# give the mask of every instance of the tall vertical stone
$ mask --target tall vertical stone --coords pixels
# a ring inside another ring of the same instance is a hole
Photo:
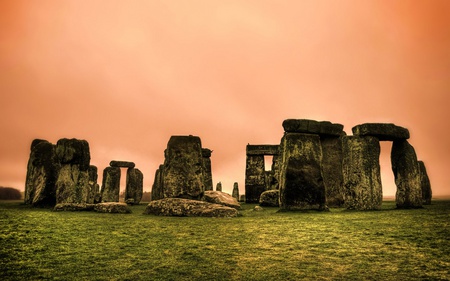
[[[129,204],[139,204],[142,198],[143,192],[143,174],[139,169],[135,168],[128,168],[127,171],[126,183],[125,196],[125,202]]]
[[[380,146],[378,138],[370,136],[348,136],[343,138],[343,181],[345,201],[345,208],[355,210],[376,210],[381,208],[382,200],[382,190],[379,161],[380,151]]]
[[[423,205],[430,205],[431,203],[432,195],[432,191],[430,181],[423,161],[418,161],[419,165],[420,175],[421,181],[422,197],[422,201]]]
[[[392,147],[391,154],[392,169],[394,174],[396,186],[397,186],[396,199],[397,208],[418,208],[422,207],[422,191],[420,174],[418,160],[414,149],[406,139],[404,140],[395,140]]]
[[[164,193],[164,197],[175,198],[196,199],[200,199],[204,193],[203,162],[201,141],[199,137],[195,136],[172,136],[169,141],[167,146],[163,177]]]
[[[233,197],[238,201],[240,200],[239,193],[239,189],[238,184],[236,181],[233,185],[232,197]]]
[[[164,168],[164,165],[160,165],[158,169],[157,169],[155,173],[154,182],[152,188],[152,195],[151,193],[152,200],[159,200],[164,198],[163,185],[162,176]]]
[[[264,155],[247,155],[246,164],[245,187],[246,203],[258,203],[261,193],[265,191],[266,189],[265,170]]]
[[[282,163],[280,169],[280,177],[279,181],[280,189],[280,208],[283,210],[327,210],[321,163],[322,153],[319,135],[297,133],[286,133],[283,137],[281,141]]]
[[[120,168],[118,167],[106,167],[103,172],[103,176],[101,194],[101,201],[104,202],[119,202],[120,186]]]
[[[86,203],[92,204],[99,201],[100,197],[100,195],[99,184],[97,183],[98,177],[98,170],[96,166],[92,165],[90,165],[88,170],[89,178],[90,193],[88,202]]]
[[[212,170],[211,167],[211,159],[210,159],[212,152],[212,150],[206,148],[202,148],[203,165],[204,177],[204,183],[205,191],[209,190],[213,190]]]
[[[222,183],[220,182],[219,181],[216,185],[216,191],[218,191],[222,192]]]
[[[89,202],[91,188],[89,184],[89,177],[90,155],[88,142],[84,140],[72,139],[59,139],[56,145],[56,154],[61,166],[56,183],[56,203],[67,203],[84,204]]]
[[[342,140],[342,136],[321,136],[322,156],[323,154],[322,161],[323,177],[326,190],[327,205],[330,207],[339,207],[343,206],[344,202],[343,180],[342,167],[343,155]]]
[[[55,146],[47,141],[36,139],[32,142],[30,156],[28,163],[25,187],[24,203],[36,206],[52,206],[56,204],[56,182],[59,170],[59,164],[57,160]]]

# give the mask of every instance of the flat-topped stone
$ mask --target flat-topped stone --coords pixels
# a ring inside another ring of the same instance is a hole
[[[365,123],[356,126],[352,128],[353,135],[358,136],[372,136],[376,137],[381,141],[391,141],[405,139],[409,139],[410,137],[409,130],[403,127],[401,127],[391,123]]]
[[[183,217],[187,216],[208,217],[235,217],[238,215],[238,211],[234,208],[229,207],[218,204],[215,204],[202,201],[193,200],[177,198],[166,198],[159,200],[153,201],[149,203],[144,212],[144,214],[150,214],[162,216],[176,216]]]
[[[124,161],[119,161],[113,160],[110,162],[110,166],[112,167],[133,168],[135,167],[135,163],[134,162]]]
[[[247,155],[278,155],[279,145],[252,145],[248,144],[246,148],[246,151]]]
[[[328,121],[318,121],[306,119],[285,119],[282,125],[286,133],[300,133],[317,134],[323,136],[331,135],[332,136],[340,136],[344,134],[343,129],[344,126],[342,124],[332,123]]]

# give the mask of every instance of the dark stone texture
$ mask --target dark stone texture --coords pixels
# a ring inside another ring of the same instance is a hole
[[[120,184],[120,177],[121,173],[119,167],[106,167],[103,172],[103,176],[101,194],[101,201],[104,202],[119,202]]]
[[[218,191],[205,191],[202,200],[203,201],[211,203],[218,204],[226,206],[237,209],[240,209],[240,205],[236,199],[230,195],[226,193]]]
[[[264,192],[263,192],[260,197],[259,204],[260,206],[275,207],[279,207],[279,194],[280,196],[279,190],[268,190]]]
[[[397,188],[396,197],[396,202],[397,208],[422,208],[422,191],[420,174],[418,160],[414,149],[407,140],[397,140],[393,142],[391,154],[391,162]]]
[[[81,170],[79,164],[63,164],[60,169],[56,183],[56,204],[64,203],[68,203],[85,204],[89,202],[90,192],[91,188],[89,184],[89,175],[88,170]]]
[[[364,137],[354,136],[343,137],[343,181],[345,201],[344,205],[347,209],[354,210],[377,210],[381,208],[382,200],[382,190],[379,161],[380,151],[380,145],[377,138],[369,136]]]
[[[90,164],[90,156],[89,145],[87,141],[83,140],[73,139],[68,139],[64,138],[57,141],[56,147],[56,152],[58,159],[61,164],[65,164],[78,165],[80,171],[88,171]]]
[[[246,147],[246,155],[278,155],[279,145],[252,145],[248,144]]]
[[[288,119],[284,120],[282,125],[286,133],[300,133],[313,134],[335,136],[341,136],[343,133],[343,125],[339,124],[332,123],[328,121],[319,121],[304,119]]]
[[[127,171],[126,183],[125,196],[125,201],[130,204],[139,204],[142,198],[143,192],[143,174],[139,169],[135,168],[128,168]]]
[[[220,182],[219,181],[216,185],[216,191],[218,191],[222,192],[222,183]]]
[[[196,136],[172,136],[168,143],[166,151],[166,156],[164,164],[163,182],[164,188],[164,198],[175,198],[198,199],[202,197],[204,191],[203,164],[201,140]]]
[[[110,166],[112,167],[127,168],[133,168],[135,167],[135,163],[133,162],[125,161],[121,161],[113,160],[110,162]]]
[[[112,202],[105,202],[107,203],[103,203],[95,204],[94,209],[96,212],[105,213],[119,213],[124,214],[131,213],[131,210],[126,203]]]
[[[432,196],[432,191],[430,181],[423,161],[418,161],[420,174],[421,183],[422,195],[422,204],[425,205],[429,205],[431,204]]]
[[[265,166],[264,159],[264,155],[247,155],[246,160],[245,186],[246,203],[259,203],[259,198],[262,192],[266,191]]]
[[[365,123],[356,126],[352,128],[352,131],[355,136],[372,136],[376,137],[381,141],[392,141],[405,139],[409,139],[410,135],[408,129],[395,125],[391,123]]]
[[[37,139],[32,142],[30,155],[27,168],[24,198],[24,203],[36,206],[54,206],[56,203],[56,182],[60,166],[56,157],[56,146],[46,141]]]
[[[322,154],[319,135],[295,133],[286,133],[281,141],[281,148],[283,161],[280,170],[280,209],[285,210],[327,210],[325,192],[325,187],[323,181],[321,162]]]
[[[164,169],[164,165],[160,165],[158,169],[157,169],[155,173],[154,182],[152,187],[151,200],[159,200],[164,198],[163,187],[162,174]]]
[[[90,189],[89,198],[87,203],[91,204],[96,203],[98,203],[95,198],[100,196],[99,184],[97,183],[98,177],[98,170],[96,166],[90,165],[88,170],[89,178],[89,183]]]
[[[343,180],[342,167],[343,156],[342,137],[333,137],[328,136],[326,137],[321,137],[322,157],[322,165],[324,185],[325,185],[327,202],[328,207],[339,207],[343,206],[344,202]]]
[[[236,181],[233,185],[232,197],[236,199],[238,202],[239,200],[239,189],[238,184]]]
[[[178,198],[166,198],[159,200],[153,201],[149,203],[144,212],[144,214],[150,214],[164,216],[171,216],[188,217],[192,216],[197,217],[235,217],[238,215],[238,211],[234,208],[224,206],[219,204],[215,204],[202,201],[193,200]]]
[[[53,210],[56,211],[93,211],[95,206],[94,204],[86,204],[68,203],[59,203],[61,204],[56,204]]]
[[[206,148],[202,148],[202,152],[203,162],[202,161],[203,166],[203,170],[204,176],[203,174],[204,182],[204,187],[205,191],[208,190],[213,190],[212,170],[211,165],[211,159],[210,159],[212,151],[211,150]]]

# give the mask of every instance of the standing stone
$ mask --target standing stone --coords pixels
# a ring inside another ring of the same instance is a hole
[[[56,203],[59,204],[64,203],[85,204],[89,201],[91,188],[89,184],[89,177],[90,155],[88,142],[84,140],[72,139],[60,139],[56,145],[56,154],[61,166],[56,183]]]
[[[281,210],[327,210],[326,201],[321,164],[322,153],[319,136],[317,135],[298,133],[286,133],[281,140],[282,162],[280,169],[280,206]]]
[[[36,139],[32,142],[29,162],[28,160],[27,173],[25,187],[24,203],[36,206],[54,206],[56,203],[56,184],[59,168],[59,164],[56,158],[55,146],[47,141]]]
[[[163,185],[162,176],[164,168],[164,165],[160,165],[158,169],[157,169],[155,173],[154,182],[152,187],[151,200],[159,200],[164,198]]]
[[[89,197],[88,204],[92,204],[98,202],[100,202],[100,195],[99,184],[97,183],[98,177],[98,170],[96,166],[90,165],[88,170],[89,178],[90,193]]]
[[[430,205],[431,203],[432,195],[432,191],[430,181],[423,161],[418,161],[419,165],[421,182],[422,194],[422,203],[425,205]]]
[[[394,174],[396,186],[397,186],[396,199],[397,208],[418,208],[422,207],[422,191],[420,174],[418,160],[414,149],[407,140],[397,140],[393,142],[391,153],[392,170]]]
[[[106,167],[103,172],[102,188],[101,193],[101,201],[104,202],[119,202],[120,186],[120,168],[118,167]]]
[[[363,137],[353,136],[343,137],[343,179],[345,202],[345,208],[353,210],[376,210],[381,208],[382,200],[382,190],[379,161],[380,151],[380,147],[379,140],[375,137],[367,136]]]
[[[238,184],[236,181],[233,185],[232,197],[236,199],[238,202],[240,198],[239,195],[239,189]]]
[[[222,192],[222,183],[220,182],[218,182],[216,186],[216,191],[218,191]]]
[[[213,190],[212,170],[211,167],[211,161],[210,157],[211,157],[212,150],[206,148],[202,148],[203,165],[204,177],[204,183],[205,191],[209,190]]]
[[[342,136],[337,137],[331,136],[321,136],[322,156],[323,154],[322,160],[323,178],[326,191],[327,205],[330,207],[339,207],[343,206],[344,202],[343,179],[342,169],[343,153],[342,140]]]
[[[129,204],[139,204],[142,198],[143,192],[143,174],[139,169],[135,168],[128,168],[127,171],[126,183],[125,196],[125,202]]]
[[[203,166],[202,147],[200,138],[196,136],[172,136],[169,141],[167,146],[163,177],[164,185],[164,198],[174,198],[199,199],[202,197],[204,190]]]
[[[246,203],[259,203],[259,198],[262,192],[266,191],[265,168],[264,155],[248,155],[247,153],[246,166],[245,183],[245,187]]]

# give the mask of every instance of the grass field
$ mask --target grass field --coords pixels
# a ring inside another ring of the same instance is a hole
[[[450,201],[435,201],[424,209],[396,210],[394,202],[384,202],[382,211],[352,212],[337,208],[325,213],[314,212],[304,213],[277,212],[277,208],[268,208],[259,212],[252,210],[255,205],[244,204],[240,217],[230,219],[178,217],[160,217],[142,214],[145,205],[132,206],[132,214],[106,214],[90,212],[54,212],[47,209],[32,209],[17,202],[2,201],[0,205],[0,280],[210,280],[450,280]]]

